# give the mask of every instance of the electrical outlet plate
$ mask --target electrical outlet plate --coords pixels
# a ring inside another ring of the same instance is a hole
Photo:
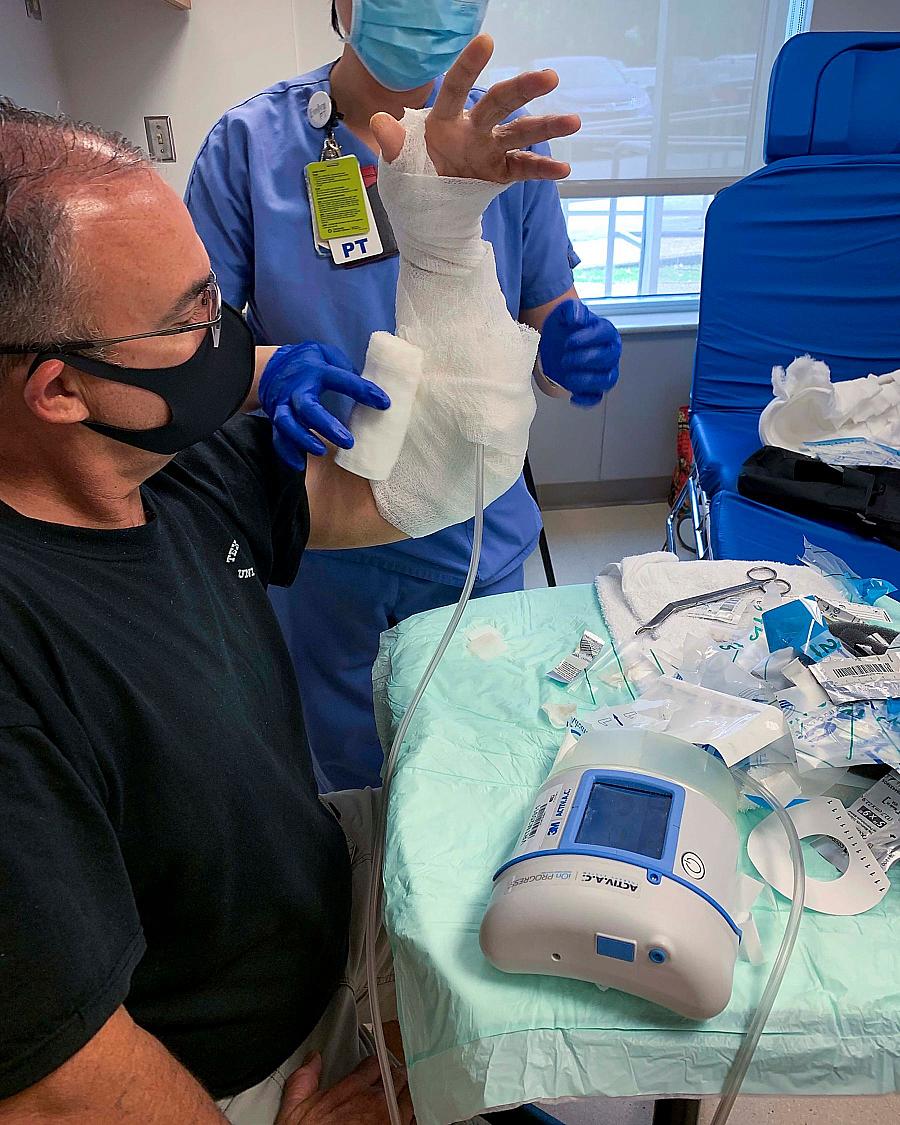
[[[176,161],[174,141],[171,123],[171,119],[167,116],[144,116],[149,156],[160,163],[171,163]]]
[[[25,0],[26,13],[28,17],[40,21],[42,20],[42,13],[40,0]]]

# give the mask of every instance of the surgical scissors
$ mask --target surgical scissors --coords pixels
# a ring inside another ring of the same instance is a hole
[[[668,604],[648,622],[637,629],[635,635],[654,631],[673,615],[696,606],[710,604],[724,600],[734,595],[758,589],[765,589],[770,583],[779,586],[782,596],[791,591],[791,583],[778,577],[776,572],[772,567],[759,566],[750,568],[747,572],[748,582],[674,601]]]

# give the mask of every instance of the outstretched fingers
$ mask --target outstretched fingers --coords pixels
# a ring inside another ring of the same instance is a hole
[[[432,108],[431,116],[440,120],[451,120],[460,117],[465,111],[468,97],[475,83],[492,56],[493,50],[493,40],[489,35],[482,33],[474,38],[464,49],[445,76]]]
[[[524,73],[495,84],[486,93],[470,111],[470,117],[477,128],[486,131],[504,121],[512,114],[536,98],[546,95],[556,88],[559,82],[557,74],[551,70],[543,70]]]
[[[542,142],[572,135],[580,129],[581,121],[578,115],[574,114],[565,115],[523,116],[513,121],[493,127],[493,138],[500,143],[505,151],[520,148],[526,148]]]
[[[570,175],[571,167],[568,163],[528,151],[516,151],[507,153],[506,162],[511,180],[557,180],[564,179]]]

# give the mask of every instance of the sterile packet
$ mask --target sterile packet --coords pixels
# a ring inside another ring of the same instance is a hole
[[[804,537],[804,550],[800,562],[841,586],[850,602],[871,604],[898,589],[891,583],[882,579],[873,578],[863,579],[836,555],[822,548],[817,547]]]
[[[604,647],[604,640],[589,630],[585,630],[576,649],[547,672],[547,677],[555,682],[569,686],[586,672],[592,668]]]
[[[843,766],[876,762],[897,768],[900,764],[900,721],[889,713],[883,703],[859,702],[842,706],[825,704],[808,711],[798,708],[782,697],[779,704],[788,726],[797,755],[798,766],[801,772],[822,767]]]
[[[811,671],[832,702],[838,704],[861,700],[900,700],[900,651],[892,650],[878,656],[840,659],[830,658],[812,666]]]
[[[811,597],[794,599],[763,613],[762,618],[767,643],[771,652],[788,648],[816,663],[834,655],[849,655],[838,639],[832,635],[824,619],[822,610],[817,599]]]
[[[900,857],[900,775],[892,771],[867,790],[849,806],[848,811],[861,835],[884,871],[888,871]],[[829,849],[827,842],[818,849],[834,862],[834,849]]]
[[[849,811],[857,821],[861,833],[866,837],[887,828],[900,829],[900,776],[895,770],[878,781],[851,805]]]
[[[638,699],[632,703],[613,707],[602,708],[579,717],[569,718],[567,734],[560,747],[555,764],[556,766],[582,736],[590,731],[615,728],[640,729],[661,732],[666,730],[671,714],[671,705],[664,703]]]
[[[697,620],[705,621],[732,626],[738,626],[745,617],[751,604],[759,601],[759,596],[752,591],[732,595],[721,601],[695,607],[685,612],[685,616]]]
[[[849,437],[802,442],[801,451],[833,466],[874,466],[900,468],[900,450],[887,444],[862,437]]]
[[[788,654],[774,659],[766,640],[762,614],[784,602],[779,593],[773,590],[755,594],[746,604],[738,627],[720,636],[704,635],[693,632],[686,637],[680,658],[676,663],[677,673],[681,678],[759,702],[773,702],[775,692],[786,685],[780,671],[789,660]],[[747,674],[742,677],[738,671],[729,672],[723,667],[726,663]]]
[[[669,703],[673,711],[665,732],[700,746],[708,746],[716,750],[729,768],[777,744],[790,751],[787,725],[780,709],[774,706],[732,696],[666,676],[658,679],[649,689],[644,699]]]
[[[663,674],[676,674],[681,656],[657,641],[648,647],[636,640],[620,648],[611,640],[587,670],[572,681],[569,691],[583,706],[618,706],[623,698],[633,700],[642,695],[646,687]]]
[[[683,656],[678,677],[689,683],[738,698],[770,703],[774,700],[775,688],[746,667],[746,663],[755,659],[755,654],[751,654],[751,647],[740,641],[724,642],[705,648],[703,639],[690,636],[685,639]]]

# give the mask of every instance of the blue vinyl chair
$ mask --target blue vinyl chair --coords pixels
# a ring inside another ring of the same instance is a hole
[[[900,369],[900,33],[808,33],[789,39],[778,56],[770,80],[764,167],[720,192],[710,206],[706,223],[698,333],[693,381],[691,433],[696,469],[669,519],[669,544],[674,549],[674,517],[690,501],[698,552],[701,557],[769,559],[795,563],[805,537],[843,557],[859,573],[890,578],[900,587],[900,552],[836,526],[804,519],[749,501],[737,493],[737,477],[743,461],[760,446],[758,416],[772,397],[771,369],[806,353],[827,362],[836,381]]]

